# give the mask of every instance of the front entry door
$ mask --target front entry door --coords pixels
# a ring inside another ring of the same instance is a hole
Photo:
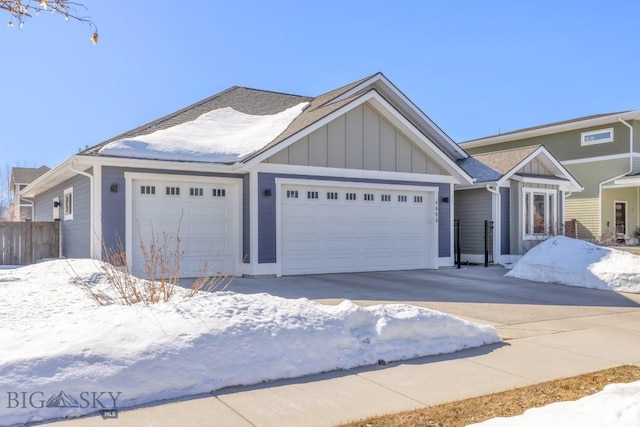
[[[615,233],[620,234],[626,235],[626,202],[615,202]]]

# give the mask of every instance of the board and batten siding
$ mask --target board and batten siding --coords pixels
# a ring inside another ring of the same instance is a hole
[[[58,196],[60,203],[60,215],[62,242],[62,256],[68,258],[87,258],[91,256],[90,245],[90,181],[88,177],[78,175],[49,190],[35,196],[34,201],[34,221],[53,221],[53,199]],[[64,190],[73,187],[73,219],[64,221]],[[91,169],[87,170],[91,174]]]
[[[535,145],[543,145],[561,162],[566,160],[581,159],[619,154],[629,153],[629,139],[630,133],[628,128],[623,123],[614,123],[553,134],[515,140],[479,147],[464,147],[469,154],[477,154],[508,149],[525,147]],[[610,128],[614,128],[614,141],[610,142],[585,146],[581,146],[581,133]]]
[[[364,104],[335,119],[265,160],[268,163],[367,170],[418,173],[440,175],[449,175],[435,162],[370,106]]]
[[[485,221],[492,221],[492,194],[484,188],[464,190],[455,192],[455,219],[460,220],[460,246],[462,255],[473,255],[484,254],[484,243]]]
[[[450,184],[388,180],[366,179],[342,177],[305,175],[263,173],[258,173],[258,263],[273,263],[277,262],[276,242],[277,238],[276,217],[276,197],[264,195],[266,190],[270,190],[271,194],[275,194],[276,188],[275,178],[287,178],[328,181],[362,183],[403,185],[421,187],[438,187],[438,196],[440,200],[447,197],[451,201]],[[451,203],[439,202],[438,215],[438,257],[451,257]]]
[[[554,176],[554,174],[547,168],[537,159],[533,159],[517,171],[516,173],[520,173],[531,174],[541,175]]]

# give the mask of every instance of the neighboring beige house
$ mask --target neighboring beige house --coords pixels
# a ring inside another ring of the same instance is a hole
[[[33,218],[33,205],[31,201],[21,197],[21,191],[29,184],[50,170],[48,166],[42,166],[38,168],[14,167],[11,172],[10,193],[9,221],[20,221]]]
[[[581,193],[566,193],[564,220],[577,219],[577,238],[596,241],[605,233],[615,236],[621,241],[633,242],[635,231],[640,225],[640,110],[596,115],[524,129],[469,141],[459,144],[471,155],[535,145],[544,145],[585,189]]]

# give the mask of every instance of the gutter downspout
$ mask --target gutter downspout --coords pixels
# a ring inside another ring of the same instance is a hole
[[[89,185],[90,191],[89,197],[90,203],[90,257],[95,259],[97,255],[95,252],[95,248],[94,223],[94,211],[95,207],[94,198],[94,179],[93,175],[86,172],[75,169],[74,166],[77,162],[72,162],[69,168],[72,172],[88,177],[90,181]]]
[[[630,141],[629,144],[630,149],[629,154],[629,169],[628,171],[614,177],[606,180],[599,183],[599,193],[598,197],[599,213],[599,218],[600,218],[598,227],[599,233],[598,240],[602,235],[602,194],[603,188],[602,188],[605,183],[610,182],[628,175],[633,173],[633,138],[634,134],[633,131],[633,127],[627,122],[620,117],[617,117],[619,121],[629,128]]]
[[[493,253],[494,263],[502,264],[498,258],[498,253],[502,254],[502,251],[499,243],[501,242],[501,197],[498,184],[493,185],[494,189],[491,189],[492,185],[487,184],[485,189],[496,196],[496,204],[495,211],[493,211],[495,218],[494,222],[493,245]]]

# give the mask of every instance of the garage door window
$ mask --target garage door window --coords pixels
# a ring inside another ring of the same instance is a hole
[[[330,200],[337,200],[338,198],[338,193],[336,192],[328,192],[327,195],[327,199]]]
[[[381,194],[381,201],[384,202],[390,202],[391,200],[391,195],[387,194],[383,194],[382,196]]]
[[[356,193],[346,193],[346,200],[356,201]]]
[[[298,198],[298,191],[296,190],[287,190],[286,196],[288,197],[286,198]]]
[[[140,188],[140,193],[142,194],[151,195],[155,195],[155,186],[143,185]]]
[[[180,195],[180,187],[175,187],[167,186],[166,189],[166,195]]]
[[[374,194],[369,193],[365,193],[364,196],[364,200],[367,201],[374,201]]]
[[[310,199],[318,199],[318,192],[316,191],[308,191],[307,194],[307,198]]]
[[[398,202],[407,202],[407,196],[405,195],[398,195]]]
[[[213,189],[213,197],[226,197],[226,190],[224,189]]]
[[[414,196],[414,203],[423,203],[423,196]]]
[[[190,188],[190,196],[203,196],[203,188],[192,188],[194,187]]]

